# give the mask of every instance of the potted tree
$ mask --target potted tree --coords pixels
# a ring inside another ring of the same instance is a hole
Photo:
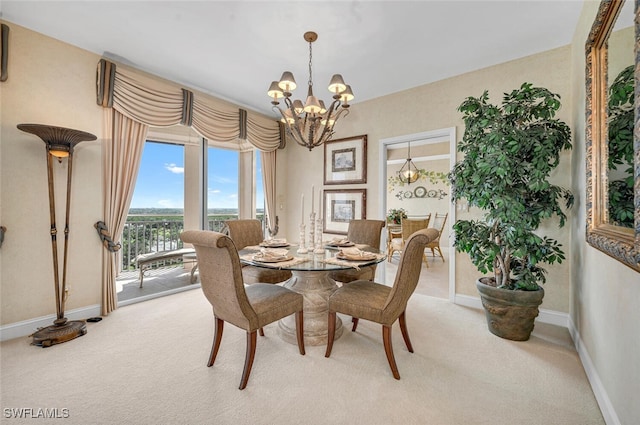
[[[469,97],[457,108],[463,115],[465,130],[462,141],[458,145],[458,151],[464,153],[464,158],[457,163],[449,174],[453,200],[466,199],[469,205],[477,207],[485,212],[482,220],[459,220],[454,224],[455,240],[454,245],[457,251],[468,253],[472,262],[481,273],[493,272],[493,276],[482,277],[476,282],[486,313],[490,332],[504,338],[514,340],[528,340],[544,294],[545,270],[539,265],[559,263],[565,258],[560,244],[556,240],[535,233],[543,220],[557,216],[560,228],[565,224],[566,216],[561,207],[562,200],[567,209],[574,203],[571,192],[549,182],[550,173],[559,165],[561,151],[571,149],[571,132],[566,123],[554,118],[561,105],[559,95],[525,82],[520,88],[504,94],[501,106],[489,104],[487,90],[479,98]]]

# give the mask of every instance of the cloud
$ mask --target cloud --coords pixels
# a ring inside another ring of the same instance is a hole
[[[217,189],[209,189],[209,193],[214,194],[222,193],[221,192],[221,190]]]
[[[184,167],[177,166],[175,163],[171,163],[169,164],[165,163],[165,166],[164,164],[165,169],[175,174],[184,174]]]
[[[238,195],[234,193],[235,194],[231,194],[227,197],[234,199],[238,197]]]
[[[176,208],[176,207],[172,200],[168,200],[164,199],[166,200],[158,200],[157,203],[160,206],[158,207],[167,208]]]
[[[210,176],[210,181],[217,183],[229,184],[230,183],[234,183],[236,182],[232,179],[225,177],[215,175],[211,175],[213,176]]]

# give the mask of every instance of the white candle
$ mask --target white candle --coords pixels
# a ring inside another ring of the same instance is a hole
[[[311,209],[311,213],[314,213],[314,193],[315,189],[313,184],[312,186],[312,198]]]
[[[304,194],[302,194],[301,197],[301,224],[305,223],[304,222]]]
[[[322,189],[319,189],[319,219],[324,219],[323,201],[322,196]]]

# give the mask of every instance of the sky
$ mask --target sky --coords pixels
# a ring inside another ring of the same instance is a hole
[[[146,142],[144,148],[133,197],[130,208],[184,208],[184,146],[162,143]],[[209,148],[207,181],[208,193],[208,208],[237,208],[238,202],[238,151]],[[257,163],[258,169],[258,191],[256,195],[256,204],[258,208],[262,208],[264,200],[261,177],[261,159],[259,154]]]

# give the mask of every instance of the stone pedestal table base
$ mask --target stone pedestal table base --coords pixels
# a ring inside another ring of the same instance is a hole
[[[337,288],[335,281],[329,277],[329,271],[292,271],[293,276],[283,286],[303,295],[304,299],[303,309],[304,313],[304,333],[305,345],[323,345],[327,344],[328,326],[328,298]],[[297,344],[295,321],[295,316],[291,315],[279,321],[278,326],[278,333],[283,340],[292,344]],[[343,328],[341,319],[337,316],[335,338],[342,336]]]

